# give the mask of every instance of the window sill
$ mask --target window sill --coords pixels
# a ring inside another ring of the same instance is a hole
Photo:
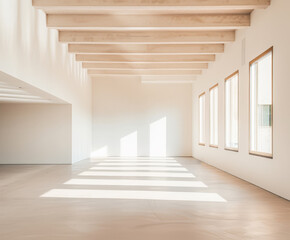
[[[218,147],[217,145],[209,145],[209,147],[215,148],[219,148]]]
[[[224,150],[236,152],[239,152],[239,149],[237,148],[233,148],[225,147]]]
[[[262,157],[273,159],[273,155],[271,154],[259,152],[251,151],[248,153],[251,155]]]

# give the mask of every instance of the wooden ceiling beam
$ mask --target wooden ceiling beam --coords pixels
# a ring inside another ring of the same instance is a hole
[[[200,70],[167,70],[169,69],[163,70],[155,70],[157,69],[151,70],[135,70],[137,69],[131,70],[97,70],[89,69],[88,72],[89,75],[142,75],[140,76],[149,75],[198,75],[202,74],[202,71]]]
[[[152,29],[159,30],[197,30],[204,29],[202,30],[211,29],[237,29],[251,26],[250,25],[250,14],[174,14],[152,15],[125,15],[81,14],[47,14],[47,25],[49,28],[66,29],[84,29],[107,30],[131,30],[129,29],[140,30]]]
[[[77,61],[92,62],[207,62],[214,61],[215,59],[215,55],[206,54],[204,55],[106,55],[84,54],[76,54],[76,59]]]
[[[86,69],[189,69],[193,70],[206,69],[208,68],[208,63],[181,63],[177,62],[173,63],[149,63],[151,62],[145,63],[132,63],[128,62],[118,63],[104,63],[86,62],[82,62],[82,67]]]
[[[143,54],[147,55],[154,54],[180,54],[178,53],[187,54],[205,54],[224,53],[224,44],[164,44],[106,44],[69,44],[68,49],[69,53],[83,53],[106,54]]]
[[[233,42],[235,39],[235,31],[124,31],[59,31],[59,41],[69,43],[87,43],[110,44],[123,44],[127,43],[134,44],[160,44],[165,43],[176,44],[209,43],[222,43]]]
[[[250,27],[250,15],[253,10],[259,8],[267,8],[272,0],[32,0],[33,7],[41,9],[46,13],[47,27],[59,30],[59,42],[68,43],[68,51],[75,54],[76,60],[82,62],[82,67],[88,70],[89,75],[103,77],[113,75],[127,77],[131,75],[166,78],[171,75],[180,78],[180,76],[189,77],[201,74],[203,69],[208,69],[208,63],[215,60],[215,54],[224,53],[224,44],[235,41],[235,30]]]
[[[147,0],[80,0],[33,0],[32,2],[34,7],[39,8],[46,8],[48,7],[57,9],[74,8],[90,9],[95,8],[105,8],[116,9],[121,10],[125,8],[132,8],[136,7],[141,8],[163,8],[167,9],[174,8],[192,8],[198,10],[208,9],[212,10],[227,9],[248,9],[265,8],[270,5],[270,0],[202,0],[204,1],[196,0],[169,0],[165,1]]]

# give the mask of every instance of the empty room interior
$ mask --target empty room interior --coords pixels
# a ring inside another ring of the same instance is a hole
[[[290,24],[290,0],[0,0],[0,240],[234,240],[290,240],[290,157],[288,148],[290,143]]]

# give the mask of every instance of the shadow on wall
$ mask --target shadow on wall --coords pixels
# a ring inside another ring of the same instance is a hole
[[[162,117],[162,118],[156,121],[151,123],[149,127],[149,156],[160,157],[165,157],[167,152],[167,121],[166,117]],[[126,135],[120,139],[120,156],[129,157],[134,157],[138,156],[138,131],[136,130]],[[91,157],[93,158],[104,157],[108,157],[109,149],[108,144],[99,148],[92,152]]]

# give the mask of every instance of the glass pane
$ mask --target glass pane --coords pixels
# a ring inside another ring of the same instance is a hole
[[[261,153],[272,154],[272,52],[270,52],[258,60],[251,65],[250,70],[251,71],[250,76],[251,77],[250,82],[250,150],[256,152]]]
[[[238,149],[238,74],[236,74],[225,82],[225,144],[226,148],[229,148]]]
[[[199,143],[205,144],[205,94],[204,94],[199,97],[199,134]]]
[[[210,90],[210,145],[217,146],[218,146],[218,88],[217,86]]]

